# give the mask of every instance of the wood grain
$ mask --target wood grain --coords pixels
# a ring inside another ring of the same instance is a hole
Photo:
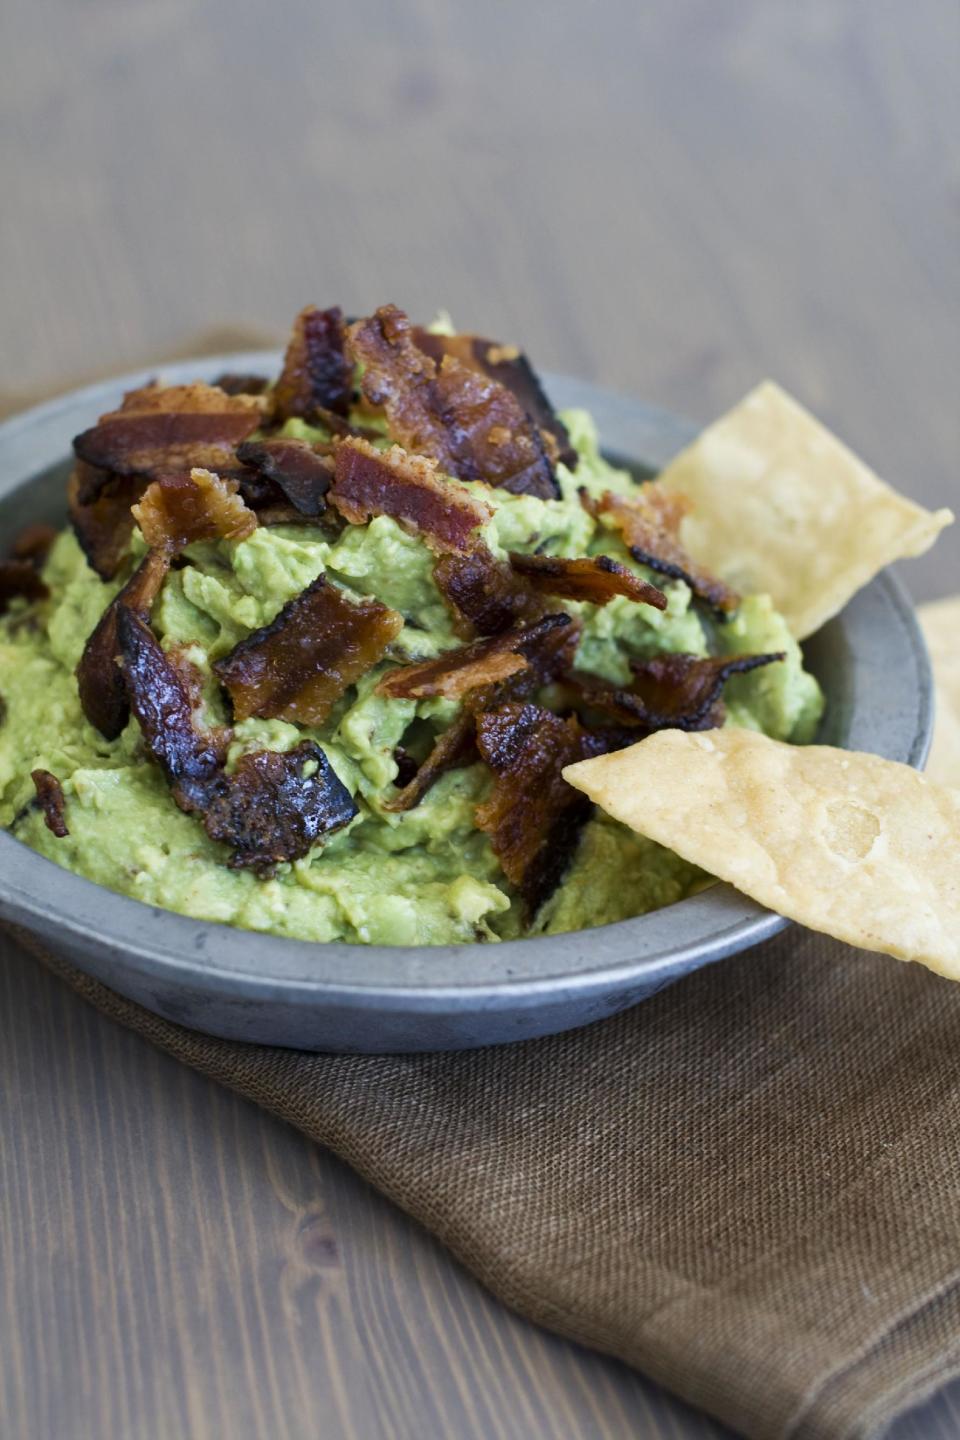
[[[960,318],[955,154],[960,11],[951,0],[739,0],[472,5],[463,0],[356,0],[349,6],[182,0],[133,6],[120,0],[12,0],[0,60],[2,334],[0,389],[15,396],[177,353],[217,330],[278,334],[302,302],[338,300],[353,311],[390,297],[422,316],[445,304],[461,322],[524,343],[543,366],[594,378],[705,420],[770,372],[826,419],[891,481],[928,504],[958,505]],[[501,1310],[424,1235],[337,1163],[270,1118],[186,1071],[89,1011],[5,941],[0,945],[0,1433],[12,1440],[258,1436],[413,1440],[720,1435],[720,1431],[620,1366],[541,1333]],[[960,537],[905,574],[921,598],[960,589]],[[897,1438],[953,1436],[960,1430],[960,1386],[899,1425]]]

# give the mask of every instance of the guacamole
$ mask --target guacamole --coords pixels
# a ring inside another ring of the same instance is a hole
[[[244,540],[194,543],[166,579],[150,621],[164,648],[185,654],[203,677],[200,722],[224,725],[231,721],[211,666],[321,575],[356,597],[374,597],[405,617],[390,663],[381,661],[346,692],[319,728],[251,717],[231,726],[227,770],[255,750],[288,751],[308,737],[318,744],[358,807],[354,819],[304,856],[266,876],[228,867],[226,847],[208,837],[196,818],[173,805],[167,781],[147,753],[135,718],[115,740],[107,740],[84,718],[74,673],[87,638],[146,546],[135,529],[126,567],[109,583],[93,572],[70,529],[57,536],[41,573],[50,595],[40,602],[15,601],[0,622],[0,824],[54,862],[128,896],[193,917],[306,940],[405,945],[487,941],[598,926],[678,901],[704,880],[695,867],[601,814],[585,823],[566,875],[529,924],[474,813],[491,786],[487,768],[477,761],[442,775],[414,809],[386,809],[397,788],[399,747],[423,745],[451,724],[460,703],[446,698],[394,699],[377,693],[377,680],[393,663],[436,656],[462,642],[433,577],[433,556],[426,543],[385,514],[331,536],[309,525],[262,525]],[[694,606],[687,583],[664,580],[636,563],[617,533],[589,511],[580,494],[631,493],[635,482],[603,460],[589,415],[573,411],[562,416],[579,460],[575,474],[561,462],[556,470],[560,499],[542,499],[477,483],[467,486],[493,510],[482,536],[496,557],[513,552],[575,557],[606,555],[661,585],[668,600],[664,612],[617,595],[607,606],[565,600],[564,609],[583,623],[576,665],[616,685],[630,681],[629,662],[671,652],[699,655],[784,651],[785,661],[731,679],[726,686],[727,722],[800,744],[811,739],[823,707],[818,685],[803,668],[799,649],[767,596],[748,596],[725,624]],[[58,839],[35,802],[31,771],[49,770],[61,783],[69,834]],[[308,440],[319,432],[293,418],[283,431]]]

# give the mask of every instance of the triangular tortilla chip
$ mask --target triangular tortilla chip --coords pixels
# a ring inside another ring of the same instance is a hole
[[[894,491],[807,411],[772,381],[765,381],[708,428],[665,469],[656,483],[669,493],[685,495],[691,503],[679,536],[688,554],[743,593],[768,592],[799,640],[814,632],[885,566],[899,559],[924,553],[954,516],[947,509],[930,512]]]
[[[918,615],[933,663],[936,691],[936,714],[934,738],[926,773],[934,781],[960,788],[960,596],[922,606]]]
[[[628,749],[567,766],[563,776],[616,818],[779,913],[854,946],[920,962],[953,979],[960,979],[960,791],[937,785],[909,767],[876,756],[826,747],[785,745],[756,732],[733,728],[694,734],[664,730]]]

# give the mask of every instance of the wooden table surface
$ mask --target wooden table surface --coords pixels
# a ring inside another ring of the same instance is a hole
[[[954,0],[605,0],[601,3],[354,0],[351,4],[96,0],[12,0],[0,55],[2,345],[0,387],[9,399],[218,342],[276,336],[305,301],[340,302],[355,313],[392,298],[422,317],[444,304],[461,324],[524,343],[544,369],[568,370],[706,420],[769,372],[809,404],[896,484],[929,504],[958,503],[960,311],[956,210],[960,9]],[[166,1440],[170,1437],[543,1440],[547,1437],[709,1437],[721,1432],[623,1367],[538,1331],[501,1309],[423,1233],[341,1166],[295,1133],[98,1017],[12,946],[0,941],[0,1427],[7,1440]],[[960,589],[960,534],[905,574],[919,598]],[[897,1440],[960,1432],[960,1386],[900,1423]]]

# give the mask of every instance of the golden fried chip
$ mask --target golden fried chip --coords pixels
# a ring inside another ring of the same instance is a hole
[[[938,782],[960,788],[960,596],[922,606],[918,615],[933,663],[936,693],[936,714],[934,740],[927,768],[928,777]]]
[[[813,633],[885,566],[901,558],[923,554],[953,517],[948,510],[930,512],[898,494],[774,382],[765,381],[748,394],[742,402],[710,426],[665,469],[657,483],[666,493],[685,496],[691,503],[680,528],[680,541],[693,559],[718,574],[741,593],[768,592],[798,639]]]
[[[732,728],[707,733],[659,732],[628,749],[567,766],[563,776],[617,819],[781,914],[852,945],[920,962],[954,979],[960,979],[960,792],[935,784],[911,768],[872,755],[819,746],[792,746],[751,731]]]

